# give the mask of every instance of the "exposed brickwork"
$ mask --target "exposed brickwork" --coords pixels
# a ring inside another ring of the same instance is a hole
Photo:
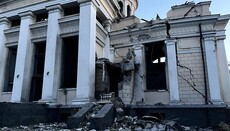
[[[200,51],[196,51],[198,52],[184,53],[178,53],[178,61],[180,66],[178,66],[178,75],[179,84],[180,98],[184,103],[185,104],[204,104],[205,102],[205,101],[204,97],[192,88],[191,85],[192,85],[201,93],[205,95],[205,87],[204,80],[202,56],[200,55],[202,55]],[[185,67],[190,68],[188,69],[187,69]],[[188,70],[191,69],[191,72],[190,71],[190,70]]]

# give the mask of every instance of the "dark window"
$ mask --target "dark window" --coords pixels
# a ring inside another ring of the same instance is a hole
[[[129,5],[127,7],[127,17],[131,16],[131,9]]]
[[[62,68],[62,88],[76,88],[77,74],[77,70],[78,52],[78,37],[76,36],[72,37],[64,38],[63,41],[63,49]]]
[[[19,19],[14,19],[16,20],[12,20],[11,23],[11,27],[13,27],[20,26],[21,20]]]
[[[36,15],[36,22],[44,21],[48,20],[48,13],[42,13],[44,14],[40,14]]]
[[[15,70],[16,59],[17,53],[17,47],[10,47],[9,50],[7,61],[6,74],[5,79],[6,77],[5,81],[4,92],[11,92],[13,87],[14,74]]]
[[[118,3],[120,7],[120,13],[123,13],[123,5],[122,1],[119,1]]]
[[[164,47],[164,42],[159,42],[151,44],[147,44],[145,45],[146,63],[146,76],[147,90],[165,90],[166,88],[166,84],[165,67],[165,56]]]
[[[37,101],[41,99],[42,90],[43,82],[44,65],[45,58],[45,54],[46,44],[44,43],[36,43],[35,46],[34,63],[34,69],[32,78],[30,94],[30,101]]]
[[[74,6],[72,7],[65,7],[64,10],[64,16],[72,15],[77,14],[79,14],[80,11],[79,8],[80,10],[79,6]]]

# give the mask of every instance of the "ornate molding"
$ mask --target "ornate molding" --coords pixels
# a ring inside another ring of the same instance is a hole
[[[32,36],[31,35],[32,40],[37,39],[45,39],[47,35],[47,24],[48,26],[47,21],[43,21],[43,22],[36,23],[32,25],[30,25],[31,32]]]
[[[71,33],[75,33],[79,31],[79,16],[77,15],[72,15],[74,16],[70,16],[59,19],[60,30],[60,34],[63,35],[65,35]]]
[[[19,31],[15,31],[15,32],[8,33],[6,34],[5,32],[6,38],[6,45],[10,44],[11,43],[17,43],[19,39]]]

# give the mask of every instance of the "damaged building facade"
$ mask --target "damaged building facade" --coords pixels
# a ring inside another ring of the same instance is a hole
[[[0,5],[0,89],[0,102],[38,102],[42,103],[70,105],[83,104],[108,97],[111,95],[121,98],[124,103],[128,105],[148,105],[163,104],[167,105],[218,104],[230,104],[230,85],[227,59],[224,45],[225,33],[225,28],[228,22],[230,15],[211,14],[209,9],[211,1],[197,3],[187,2],[185,4],[174,6],[167,12],[167,18],[163,19],[158,18],[154,20],[142,22],[135,16],[135,12],[138,7],[138,0],[32,0],[1,0]]]

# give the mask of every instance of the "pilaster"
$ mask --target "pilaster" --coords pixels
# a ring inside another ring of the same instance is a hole
[[[7,58],[8,50],[5,46],[6,40],[6,38],[4,34],[4,30],[9,28],[10,26],[10,21],[5,17],[4,17],[0,19],[0,55],[1,53],[0,58],[0,93],[1,91],[2,92],[4,87],[5,75],[7,62]],[[1,96],[1,93],[0,94]]]
[[[25,102],[29,100],[29,94],[31,82],[31,71],[33,48],[33,44],[31,44],[31,32],[29,26],[30,24],[34,23],[34,16],[32,12],[30,11],[26,12],[24,12],[19,14],[19,15],[21,18],[21,23],[20,28],[18,45],[16,62],[14,80],[13,89],[11,101],[14,102]]]
[[[181,104],[180,102],[179,93],[178,76],[177,66],[177,62],[176,45],[176,40],[174,39],[168,39],[165,41],[166,53],[166,74],[167,84],[169,89],[170,97],[170,103],[168,104],[176,105]]]
[[[106,20],[103,24],[107,32],[107,34],[105,42],[106,42],[104,48],[104,57],[109,59],[110,57],[110,38],[109,33],[111,30],[111,26],[112,22],[110,20]]]
[[[132,47],[134,48],[135,60],[134,58],[135,64],[137,64],[138,65],[137,72],[135,72],[135,81],[134,85],[136,85],[132,88],[134,88],[134,100],[135,100],[133,104],[139,103],[139,104],[144,102],[144,97],[145,99],[144,92],[144,88],[146,84],[144,78],[146,65],[145,64],[145,57],[144,46],[142,45],[136,45]]]
[[[96,8],[94,2],[90,1],[85,3],[85,2],[80,4],[80,14],[79,33],[78,60],[77,85],[76,98],[77,99],[73,100],[73,104],[84,104],[94,100],[95,88],[95,66],[96,38]]]
[[[46,49],[45,60],[44,75],[43,80],[42,99],[39,101],[42,102],[51,104],[53,103],[57,103],[57,100],[58,90],[60,86],[61,66],[61,41],[62,43],[60,36],[59,37],[60,32],[60,28],[59,26],[58,19],[62,17],[63,13],[63,11],[60,5],[54,5],[46,8],[49,12],[48,19],[48,27],[47,32]]]
[[[224,103],[230,105],[230,85],[228,69],[228,65],[226,53],[225,49],[224,40],[226,38],[225,33],[225,31],[218,31],[216,35],[216,42],[217,54],[218,70],[220,83],[220,87],[221,93]]]
[[[224,102],[221,99],[220,90],[220,86],[218,70],[217,57],[215,45],[214,36],[216,34],[205,34],[204,37],[205,54],[206,58],[206,62],[208,78],[208,82],[210,93],[210,98],[212,103],[215,104],[221,104]]]

